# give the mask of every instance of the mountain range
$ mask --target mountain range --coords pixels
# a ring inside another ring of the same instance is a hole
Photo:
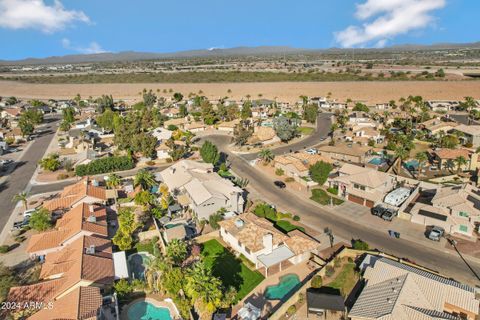
[[[20,60],[0,60],[0,64],[7,65],[60,64],[88,63],[103,62],[152,60],[161,59],[190,58],[224,57],[233,56],[247,56],[276,55],[311,53],[323,53],[348,51],[353,49],[334,48],[324,49],[306,49],[283,46],[259,46],[253,47],[217,48],[183,51],[168,53],[136,52],[137,51],[109,52],[94,54],[80,54],[60,56],[54,56],[43,58],[28,58]],[[441,43],[429,45],[406,44],[377,49],[354,49],[360,51],[407,51],[422,50],[459,49],[463,48],[480,49],[480,41],[473,43]]]

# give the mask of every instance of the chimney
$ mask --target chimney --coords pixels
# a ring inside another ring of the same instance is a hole
[[[263,253],[268,254],[272,253],[273,249],[273,235],[270,233],[268,233],[263,236],[263,244],[265,251],[265,252]]]

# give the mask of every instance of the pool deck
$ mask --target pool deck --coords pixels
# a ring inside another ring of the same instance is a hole
[[[172,319],[181,319],[179,315],[175,305],[174,305],[173,301],[168,301],[171,299],[166,299],[162,301],[157,300],[153,295],[147,295],[147,297],[143,298],[139,298],[134,300],[127,305],[123,307],[120,313],[120,320],[135,320],[133,319],[129,319],[128,316],[128,309],[129,309],[131,305],[135,304],[136,302],[145,301],[159,308],[168,308]]]
[[[307,261],[306,261],[299,264],[290,266],[290,267],[274,275],[270,276],[264,280],[246,297],[238,303],[234,307],[232,311],[232,315],[235,315],[242,308],[244,304],[248,302],[257,307],[262,309],[262,317],[266,317],[270,312],[273,309],[282,301],[278,300],[267,300],[264,295],[265,290],[269,286],[276,285],[280,282],[280,278],[285,275],[290,274],[296,274],[299,278],[301,282],[308,276],[311,271],[307,265]]]

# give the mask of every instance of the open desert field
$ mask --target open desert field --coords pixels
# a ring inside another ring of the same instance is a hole
[[[0,96],[14,96],[28,99],[32,98],[43,99],[62,99],[71,98],[78,93],[83,97],[95,97],[104,94],[111,94],[115,99],[136,100],[141,98],[140,93],[144,88],[153,90],[161,95],[171,95],[171,93],[163,94],[164,89],[171,89],[175,92],[181,92],[186,96],[191,92],[197,93],[201,90],[205,96],[213,99],[227,96],[234,99],[240,99],[250,94],[251,98],[256,98],[260,95],[265,98],[275,98],[279,101],[296,102],[300,95],[315,96],[326,96],[329,92],[334,99],[343,100],[350,99],[374,103],[386,102],[410,95],[420,95],[427,99],[449,99],[460,100],[468,95],[480,100],[480,81],[386,81],[376,82],[372,81],[358,82],[283,82],[241,83],[158,83],[86,84],[35,84],[10,81],[0,81]],[[227,93],[230,88],[231,93]]]

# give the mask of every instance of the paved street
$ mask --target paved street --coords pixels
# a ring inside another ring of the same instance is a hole
[[[277,155],[285,154],[306,149],[314,146],[320,143],[322,138],[323,139],[327,138],[330,131],[331,123],[331,113],[320,113],[317,118],[317,127],[314,133],[298,142],[276,148],[272,149],[273,153]],[[247,160],[252,160],[258,157],[258,153],[243,154],[242,157]]]
[[[14,195],[25,190],[35,170],[39,160],[42,158],[57,128],[56,125],[58,120],[49,116],[45,118],[45,125],[37,129],[45,131],[40,136],[33,141],[33,143],[18,161],[14,170],[9,175],[5,176],[5,181],[0,186],[0,225],[4,227],[15,205],[12,201]]]
[[[300,215],[304,224],[321,232],[326,227],[332,228],[334,234],[345,239],[355,239],[359,238],[366,241],[373,247],[396,256],[409,258],[417,263],[472,285],[479,285],[480,283],[459,257],[445,252],[440,248],[436,250],[418,243],[402,239],[391,239],[387,233],[364,225],[360,223],[354,223],[351,219],[342,216],[341,212],[333,213],[323,209],[310,202],[300,198],[295,193],[288,190],[280,190],[274,186],[271,179],[260,173],[244,159],[229,152],[227,146],[230,139],[220,136],[211,136],[205,138],[216,144],[221,150],[227,154],[233,170],[242,177],[250,181],[249,188],[254,188],[264,201],[274,204],[282,210]],[[472,267],[480,271],[480,264],[471,262]]]

